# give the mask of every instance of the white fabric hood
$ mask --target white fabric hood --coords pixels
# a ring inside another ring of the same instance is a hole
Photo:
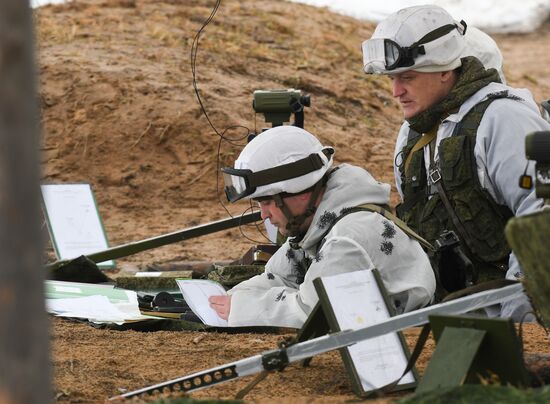
[[[300,244],[306,250],[317,244],[328,228],[332,224],[333,220],[340,216],[343,210],[368,203],[389,205],[389,199],[391,187],[389,184],[377,182],[366,170],[359,167],[343,164],[336,167],[331,171],[324,195],[315,213],[312,223]]]

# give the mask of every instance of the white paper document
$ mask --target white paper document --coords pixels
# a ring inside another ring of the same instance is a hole
[[[321,278],[339,326],[341,330],[365,328],[389,318],[390,314],[372,271],[363,270]],[[353,345],[348,348],[351,357],[362,384],[363,390],[368,391],[381,387],[399,378],[405,369],[408,360],[402,346],[397,333],[392,333],[366,340]],[[415,382],[413,373],[409,372],[399,383],[401,385]]]
[[[115,323],[120,325],[128,322],[154,319],[155,317],[142,315],[138,307],[137,296],[135,292],[131,291],[126,291],[128,297],[128,301],[118,301],[115,303],[110,301],[108,297],[100,295],[95,295],[71,298],[64,298],[46,299],[46,307],[48,312],[57,316],[72,318],[81,318],[86,319],[91,322],[100,324],[105,323]]]
[[[108,243],[93,195],[92,190],[89,184],[48,184],[41,186],[45,211],[54,248],[59,259],[70,259],[108,249]],[[101,267],[114,267],[114,261],[111,260],[97,265]]]
[[[210,306],[208,300],[209,296],[224,295],[228,295],[223,287],[223,286],[215,282],[208,280],[178,280],[176,281],[185,301],[194,313],[201,319],[203,323],[211,326],[222,327],[227,327],[228,325],[227,320],[222,319]]]

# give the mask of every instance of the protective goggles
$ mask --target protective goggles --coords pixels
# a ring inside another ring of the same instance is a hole
[[[239,200],[254,193],[258,187],[267,185],[299,177],[317,170],[323,167],[325,163],[318,153],[313,153],[307,157],[294,162],[255,172],[248,169],[238,169],[227,167],[221,169],[223,176],[225,185],[224,190],[228,200],[234,202]],[[332,148],[327,148],[322,150],[323,154],[329,158],[334,152]]]
[[[391,39],[379,38],[371,39],[364,41],[362,45],[363,59],[363,63],[366,72],[370,73],[384,70],[389,71],[404,67],[409,67],[415,65],[415,59],[420,55],[425,55],[426,51],[424,45],[446,35],[453,30],[456,29],[464,36],[467,26],[465,22],[461,21],[462,28],[455,24],[448,24],[438,28],[430,32],[424,36],[418,41],[407,47],[403,47]]]

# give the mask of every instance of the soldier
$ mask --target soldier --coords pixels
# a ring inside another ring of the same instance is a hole
[[[517,181],[527,168],[524,150],[524,137],[530,132],[549,129],[549,125],[543,120],[530,92],[525,89],[515,89],[502,84],[496,69],[488,69],[475,57],[464,57],[466,24],[457,22],[442,8],[432,5],[405,8],[391,15],[377,26],[371,38],[362,43],[364,71],[369,74],[388,74],[393,83],[393,96],[399,101],[405,121],[400,130],[396,144],[394,174],[402,202],[397,208],[398,216],[423,237],[438,246],[453,245],[452,253],[443,253],[433,257],[432,261],[445,292],[456,290],[480,281],[498,278],[518,279],[521,275],[520,268],[506,241],[503,230],[508,218],[541,209],[542,200],[536,199],[534,191],[518,189]],[[524,299],[502,307],[501,315],[518,319],[530,307]]]
[[[243,199],[252,199],[258,202],[263,220],[268,219],[288,238],[268,262],[264,273],[241,283],[229,291],[229,296],[215,296],[210,298],[210,305],[223,318],[228,319],[230,326],[262,325],[300,328],[318,300],[312,280],[320,276],[375,268],[379,270],[385,286],[398,311],[405,312],[427,305],[431,302],[435,289],[435,278],[428,259],[418,242],[382,214],[354,208],[367,203],[385,207],[389,202],[390,185],[377,182],[365,169],[345,164],[332,168],[334,149],[325,147],[309,132],[293,126],[280,126],[266,131],[256,137],[243,149],[233,168],[223,168],[226,184],[226,194],[231,202]]]

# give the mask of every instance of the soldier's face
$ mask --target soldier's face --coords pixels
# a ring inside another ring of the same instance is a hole
[[[289,236],[288,231],[286,227],[288,220],[280,208],[276,204],[274,200],[269,199],[258,202],[262,219],[264,220],[269,219],[272,224],[277,227],[280,233],[285,236]],[[302,194],[283,198],[284,202],[293,216],[301,215],[306,211],[309,200],[309,196],[311,193]],[[305,229],[311,222],[311,217],[302,225]]]
[[[432,72],[428,73],[412,71],[409,71],[389,76],[393,83],[393,96],[396,98],[400,105],[405,119],[409,119],[426,110],[441,100],[448,94],[455,82],[455,73],[451,71],[443,72]]]

